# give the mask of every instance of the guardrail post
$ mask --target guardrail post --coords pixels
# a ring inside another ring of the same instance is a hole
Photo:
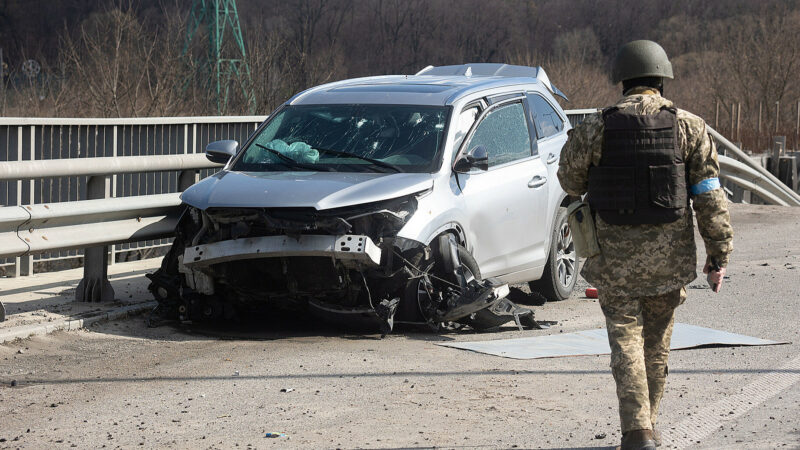
[[[27,255],[22,257],[16,257],[12,274],[13,277],[28,276],[33,275],[33,255]],[[23,159],[23,126],[17,126],[17,160],[21,162]],[[16,205],[20,206],[26,203],[22,199],[23,184],[23,180],[17,180],[17,192]],[[31,138],[33,143],[35,136],[34,131],[35,127],[31,126]],[[33,144],[31,144],[31,161],[35,154],[33,148]],[[31,199],[29,203],[33,204],[33,187],[31,187]]]
[[[107,276],[108,268],[108,246],[86,248],[84,252],[84,276],[76,289],[76,301],[90,302],[113,301],[115,294]],[[106,199],[109,188],[109,178],[105,176],[90,176],[87,181],[87,199]]]
[[[785,136],[773,136],[773,150],[772,157],[769,163],[771,171],[775,177],[779,177],[779,165],[782,154],[785,150],[786,138]]]
[[[197,182],[198,170],[184,170],[179,173],[178,182],[178,191],[182,192]]]

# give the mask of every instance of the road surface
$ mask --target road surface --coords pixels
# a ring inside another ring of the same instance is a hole
[[[239,331],[186,329],[170,326],[147,329],[142,316],[96,325],[87,330],[59,332],[0,345],[0,448],[430,448],[608,448],[620,442],[614,390],[607,355],[518,361],[437,346],[442,341],[510,338],[576,331],[604,326],[598,303],[577,292],[569,300],[534,307],[538,319],[559,321],[552,329],[519,332],[513,329],[491,334],[402,332],[385,337],[326,327],[312,320],[267,318],[255,328]],[[688,301],[678,310],[677,321],[791,343],[765,347],[718,347],[673,352],[660,426],[673,442],[704,448],[800,448],[800,208],[732,205],[736,248],[722,294],[712,294],[701,277],[690,285]],[[283,433],[277,438],[265,438],[267,432]]]

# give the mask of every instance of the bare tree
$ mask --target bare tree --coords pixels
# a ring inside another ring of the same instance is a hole
[[[291,94],[289,85],[287,81],[288,69],[284,54],[285,40],[275,31],[258,30],[257,32],[250,35],[247,43],[249,48],[248,61],[252,76],[254,93],[256,100],[256,110],[262,113],[267,113],[276,107]]]
[[[293,84],[294,89],[299,90],[330,80],[337,74],[345,75],[344,59],[338,46],[342,28],[346,20],[350,18],[353,6],[353,2],[342,0],[290,0],[283,3],[284,17],[287,23],[287,41],[292,51],[287,54],[288,62],[292,66]]]
[[[65,32],[62,47],[68,70],[76,81],[81,80],[75,87],[85,113],[119,117],[130,116],[168,115],[177,110],[183,101],[183,93],[177,88],[187,76],[186,66],[181,64],[182,40],[181,30],[185,29],[186,16],[169,10],[165,26],[150,32],[141,22],[128,4],[115,6],[101,13],[96,13],[82,23],[75,39]]]
[[[609,104],[618,98],[620,94],[610,80],[607,70],[590,61],[583,60],[582,53],[563,53],[556,56],[539,55],[529,52],[519,52],[506,57],[510,63],[528,66],[540,66],[544,68],[550,80],[554,84],[569,97],[569,102],[565,102],[557,96],[557,98],[565,108],[582,108],[601,107]]]

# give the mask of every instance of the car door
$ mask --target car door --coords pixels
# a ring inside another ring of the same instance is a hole
[[[557,180],[558,163],[562,149],[567,139],[564,120],[548,100],[538,93],[529,93],[527,98],[531,121],[535,128],[537,141],[536,146],[541,157],[547,167],[548,177],[553,181],[548,188],[549,203],[553,204],[559,201],[563,192]],[[547,223],[547,228],[552,227],[552,221],[553,217],[549,217]]]
[[[487,171],[473,170],[465,174],[456,174],[466,219],[465,228],[472,251],[484,278],[523,271],[544,264],[545,252],[544,246],[549,181],[546,166],[534,153],[530,130],[525,117],[527,113],[523,97],[494,104],[482,114],[477,125],[473,127],[461,149],[462,152],[480,145],[486,148],[489,158]]]

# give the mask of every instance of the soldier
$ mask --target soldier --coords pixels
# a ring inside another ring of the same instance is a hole
[[[573,129],[561,155],[558,178],[566,193],[578,196],[586,193],[594,215],[600,254],[587,259],[581,272],[585,279],[598,288],[600,306],[606,318],[611,354],[611,368],[616,384],[622,435],[622,449],[653,449],[660,444],[660,435],[654,429],[668,371],[667,364],[675,310],[686,298],[685,286],[697,277],[692,205],[707,255],[703,272],[708,273],[714,292],[719,292],[732,248],[733,235],[725,195],[718,180],[719,168],[715,144],[707,132],[705,122],[693,114],[675,108],[672,102],[663,97],[663,78],[673,78],[672,67],[663,48],[653,41],[639,40],[623,45],[615,59],[612,78],[614,83],[622,82],[623,98],[600,114],[590,117]]]

